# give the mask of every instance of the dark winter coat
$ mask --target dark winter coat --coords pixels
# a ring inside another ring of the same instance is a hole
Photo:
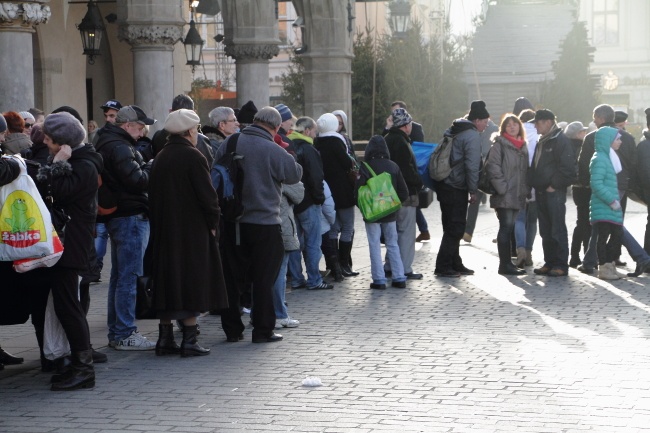
[[[422,125],[414,121],[412,122],[412,126],[411,135],[410,133],[409,137],[411,140],[411,142],[424,142],[425,137]],[[384,128],[382,135],[385,136],[389,131],[389,129]]]
[[[590,202],[590,222],[607,222],[619,225],[623,225],[623,213],[621,208],[616,210],[612,209],[610,205],[619,199],[619,195],[617,183],[617,176],[610,158],[610,153],[611,145],[615,138],[618,132],[617,128],[607,127],[601,128],[595,133],[595,152],[590,163],[590,179],[592,192]]]
[[[51,190],[55,206],[64,210],[70,219],[65,228],[65,241],[63,254],[55,266],[70,268],[82,271],[87,269],[89,265],[89,256],[94,244],[94,235],[97,207],[98,173],[102,171],[103,165],[101,156],[97,153],[92,145],[86,144],[74,149],[70,158],[66,161],[59,161],[40,167],[37,177],[39,190],[44,197],[48,192],[48,182],[51,182]]]
[[[557,125],[554,130],[550,131],[546,136],[541,137],[537,145],[532,164],[528,171],[528,182],[529,186],[534,188],[538,191],[544,191],[550,186],[556,190],[566,190],[567,187],[575,182],[577,172],[576,167],[576,160],[571,142]]]
[[[617,174],[618,188],[624,192],[633,187],[632,183],[635,182],[634,177],[636,162],[636,146],[635,141],[631,134],[625,131],[621,131],[621,146],[616,152],[621,162],[622,167],[622,171]],[[597,131],[593,131],[585,136],[578,160],[578,184],[585,186],[590,186],[589,165],[595,149],[595,136]],[[614,123],[606,123],[600,126],[616,127]]]
[[[348,175],[348,171],[356,165],[347,153],[345,145],[341,139],[335,136],[323,136],[314,139],[314,146],[320,153],[322,163],[324,172],[324,179],[328,184],[331,190],[334,200],[336,209],[344,209],[355,206],[354,193],[354,187],[350,181]]]
[[[368,164],[377,175],[386,172],[390,174],[393,186],[401,202],[407,200],[409,196],[409,191],[405,181],[397,164],[390,160],[390,154],[384,138],[380,136],[373,136],[366,147],[364,158],[364,162]],[[366,184],[368,179],[373,176],[362,162],[359,173],[360,175],[355,188],[355,196],[360,187]],[[375,222],[375,223],[382,223],[396,221],[397,217],[397,212],[395,212]]]
[[[0,158],[0,186],[2,186],[10,183],[18,177],[20,173],[20,167],[19,163],[9,158]]]
[[[637,147],[637,164],[636,168],[637,178],[637,183],[636,187],[641,198],[644,199],[645,203],[649,203],[650,197],[650,131],[643,131],[644,139],[640,141]]]
[[[159,311],[171,312],[183,310],[201,312],[224,308],[228,306],[217,236],[210,232],[218,228],[220,211],[216,192],[212,186],[209,168],[203,155],[185,138],[172,134],[166,145],[154,160],[150,182],[150,211],[151,237],[153,244],[153,275],[155,286],[154,307]]]
[[[296,155],[297,161],[303,168],[302,182],[304,186],[304,197],[302,201],[294,207],[294,213],[299,214],[314,204],[320,205],[325,201],[325,197],[323,189],[323,178],[324,180],[323,166],[319,152],[312,146],[314,145],[306,140],[308,137],[294,131],[289,137],[293,142],[293,149]]]
[[[417,165],[413,151],[410,144],[410,139],[404,131],[396,127],[392,127],[384,137],[390,154],[390,159],[398,165],[408,188],[409,196],[414,196],[416,197],[422,187],[422,182],[418,172]],[[411,205],[417,206],[417,202]]]
[[[490,208],[520,209],[524,208],[528,191],[527,183],[528,157],[528,151],[525,143],[519,150],[508,140],[501,136],[497,136],[494,143],[491,148],[486,163],[486,170],[492,185],[495,189],[497,193],[490,196]]]
[[[141,155],[134,149],[135,141],[125,130],[108,122],[103,128],[103,132],[99,137],[96,149],[102,156],[104,163],[104,169],[102,173],[102,181],[112,193],[117,203],[117,210],[103,219],[131,216],[141,214],[148,214],[148,197],[147,193],[150,173],[150,164],[145,164]]]

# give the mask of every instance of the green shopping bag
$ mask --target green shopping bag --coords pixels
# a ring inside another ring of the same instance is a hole
[[[386,172],[377,175],[365,161],[364,164],[373,177],[368,179],[366,185],[361,186],[358,191],[358,205],[366,221],[370,222],[374,222],[399,210],[401,206],[401,202],[393,186],[391,175]]]

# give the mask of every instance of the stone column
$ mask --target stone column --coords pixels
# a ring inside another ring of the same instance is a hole
[[[118,39],[132,45],[133,59],[134,104],[142,108],[148,116],[155,118],[157,122],[151,127],[150,134],[162,128],[174,96],[174,69],[173,54],[174,46],[183,36],[183,28],[184,22],[181,17],[181,9],[180,4],[173,2],[162,4],[154,0],[133,0],[126,5],[122,5],[122,9],[118,9],[118,13],[125,14],[127,18],[120,23]]]
[[[41,3],[46,1],[34,1],[30,3],[16,3],[1,1],[0,6],[0,52],[2,56],[0,63],[0,111],[15,110],[13,111],[26,110],[34,106],[34,81],[32,35],[35,31],[35,26],[41,23],[46,23],[51,15],[50,7]]]
[[[352,41],[353,34],[348,31],[348,0],[292,0],[297,12],[304,20],[304,27],[302,31],[303,43],[307,45],[307,51],[302,56],[304,60],[305,114],[315,119],[324,113],[339,109],[343,110],[348,116],[350,125],[352,121],[351,110],[351,64],[353,56]],[[352,12],[355,2],[351,0]],[[351,134],[351,125],[347,133]]]
[[[222,0],[222,15],[224,19],[224,35],[225,53],[236,60],[237,104],[240,107],[251,99],[258,108],[269,105],[270,96],[269,85],[269,60],[279,53],[278,25],[275,13],[275,2],[264,0]]]

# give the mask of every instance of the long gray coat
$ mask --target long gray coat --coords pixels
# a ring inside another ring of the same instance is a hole
[[[528,152],[526,144],[518,149],[509,141],[501,136],[497,136],[491,149],[486,164],[486,170],[497,193],[490,196],[490,208],[522,209],[525,205],[525,202],[528,191],[526,180],[528,165]]]
[[[156,310],[165,312],[184,311],[203,312],[227,307],[228,303],[217,239],[210,231],[218,228],[220,212],[217,195],[212,185],[206,158],[187,140],[179,136],[171,135],[167,144],[154,159],[149,186],[151,233],[153,245],[153,273],[155,289],[154,304]]]

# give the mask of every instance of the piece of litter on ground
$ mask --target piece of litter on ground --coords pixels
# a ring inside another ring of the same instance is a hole
[[[320,378],[316,377],[307,377],[302,381],[302,385],[304,386],[311,387],[315,387],[322,386],[322,383]]]

